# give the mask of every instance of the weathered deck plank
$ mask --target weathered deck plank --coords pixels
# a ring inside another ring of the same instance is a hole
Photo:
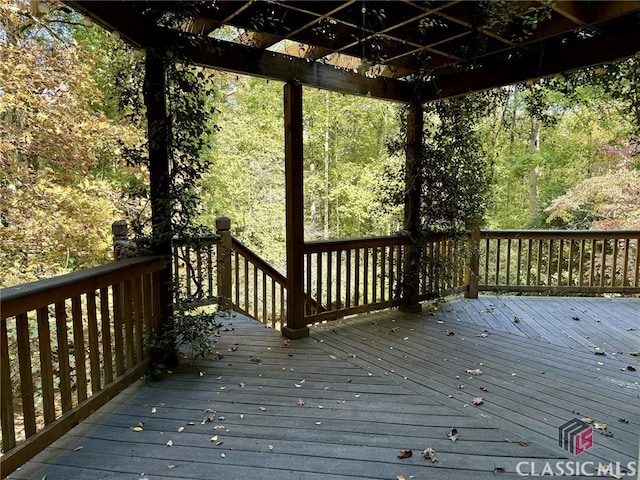
[[[538,462],[576,459],[557,446],[557,426],[574,417],[588,416],[607,424],[614,437],[595,434],[595,446],[580,456],[579,461],[626,462],[637,458],[640,411],[638,372],[627,371],[628,364],[640,368],[640,358],[627,355],[639,338],[631,316],[640,314],[639,299],[616,299],[601,306],[602,299],[557,299],[492,296],[473,300],[453,298],[434,313],[404,314],[392,310],[312,327],[310,338],[291,342],[254,321],[237,317],[221,336],[216,347],[223,357],[183,367],[152,386],[134,385],[8,478],[15,479],[69,479],[122,478],[155,480],[159,478],[288,479],[352,479],[423,478],[456,479],[465,478],[494,479],[496,466],[505,468],[500,477],[517,478],[516,467],[520,461]],[[419,453],[429,446],[437,452],[437,463],[424,460]],[[216,411],[215,421],[202,423],[207,407]],[[457,428],[461,438],[453,443],[446,435],[451,427]],[[397,452],[411,448],[414,457],[399,460]],[[605,348],[607,356],[595,355],[592,344]],[[476,395],[485,398],[482,406],[471,405]],[[478,367],[484,372],[479,377],[465,373]],[[138,433],[130,429],[143,421],[144,429]],[[579,312],[580,320],[571,320],[570,312]]]

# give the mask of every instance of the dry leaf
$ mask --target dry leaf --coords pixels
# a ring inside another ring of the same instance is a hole
[[[143,427],[144,423],[142,422],[141,421],[138,425],[131,428],[132,431],[137,432],[143,431]]]
[[[448,433],[448,437],[451,441],[456,442],[454,441],[458,440],[459,436],[458,432],[456,428],[452,428]]]
[[[573,316],[572,319],[576,321],[578,321],[581,319],[577,316]]]
[[[331,354],[329,355],[330,359],[335,360],[337,360],[337,356],[333,354]]]
[[[432,463],[437,461],[436,454],[435,450],[431,448],[428,448],[424,450],[422,454],[425,459],[429,459]]]
[[[636,368],[630,365],[629,364],[626,368],[627,371],[635,372],[636,370]]]
[[[587,424],[592,424],[594,422],[593,418],[587,417],[583,417],[582,419],[581,417],[581,421]]]
[[[211,437],[211,442],[215,442],[218,441],[218,435],[215,435]]]
[[[482,391],[486,391],[485,392],[489,390],[485,387],[483,386],[482,386],[478,388]]]
[[[400,327],[393,327],[390,331],[390,333],[394,333],[399,331],[400,329]]]
[[[215,441],[215,446],[218,446],[223,444],[225,442],[221,441],[217,441],[216,443]]]
[[[244,389],[246,387],[245,383],[240,382],[242,383],[239,384],[240,388]]]
[[[482,371],[479,369],[470,369],[466,370],[467,375],[468,374],[477,376],[482,374]]]
[[[301,406],[305,405],[305,400],[301,399],[298,399],[297,404],[299,406]]]
[[[268,447],[269,451],[273,451],[274,449],[273,445],[269,444],[271,445],[268,445]]]
[[[320,425],[323,423],[320,421],[315,422],[316,425]]]
[[[225,459],[226,455],[225,453],[221,453],[221,455],[220,455],[223,459],[224,457]]]
[[[261,406],[260,408],[259,406],[259,410],[261,411],[265,411],[267,410],[266,408]]]
[[[593,427],[598,430],[602,430],[602,431],[606,430],[608,424],[602,423],[597,422],[593,424]]]
[[[521,318],[517,317],[519,316],[514,316],[513,323],[517,323],[516,324],[521,322]]]
[[[152,414],[155,414],[157,411],[156,407],[153,407],[151,411]]]
[[[447,330],[447,332],[446,330],[448,336],[454,336],[455,334],[455,332]]]
[[[251,357],[250,356],[249,361],[256,363],[262,363],[262,361],[260,357]]]
[[[396,480],[405,480],[405,477],[401,475],[397,475],[396,478]]]
[[[176,465],[171,464],[166,467],[170,469],[176,468]]]
[[[494,467],[494,474],[497,473],[505,473],[506,470],[505,467],[501,466],[498,466]]]
[[[185,426],[184,428],[184,426],[180,426],[177,431],[180,432],[184,431]]]
[[[79,446],[75,448],[74,451],[78,451],[84,448],[82,447],[84,446]]]
[[[630,352],[629,355],[632,356],[640,356],[640,351],[633,351],[635,352]]]
[[[412,457],[412,451],[410,450],[402,450],[398,452],[397,457],[401,459],[408,458]]]
[[[173,442],[174,441],[170,440],[165,444],[170,447],[173,446]]]
[[[293,385],[297,388],[301,388],[303,386],[300,384],[295,384]]]
[[[518,444],[523,447],[528,446],[529,446],[529,443],[525,441],[518,441]]]
[[[475,397],[473,400],[473,404],[475,405],[479,405],[483,404],[483,400],[482,397]]]

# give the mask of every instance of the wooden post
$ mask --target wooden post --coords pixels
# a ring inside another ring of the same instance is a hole
[[[171,218],[169,156],[169,122],[166,103],[165,60],[159,53],[148,49],[146,59],[145,86],[144,91],[145,103],[147,107],[148,144],[150,180],[150,199],[152,215],[152,232],[154,253],[165,256],[168,266],[159,273],[160,289],[160,322],[165,321],[173,315],[173,301],[171,291],[171,241],[172,235]]]
[[[479,288],[478,289],[479,278],[478,280],[479,272],[479,253],[480,233],[480,229],[476,227],[472,230],[469,243],[470,253],[469,264],[467,269],[465,282],[467,285],[467,289],[465,293],[465,298],[478,298]]]
[[[220,217],[216,219],[216,227],[218,235],[220,235],[220,240],[217,245],[217,295],[222,306],[227,307],[231,305],[232,289],[232,264],[231,259],[232,249],[230,227],[231,220],[226,217]]]
[[[304,222],[303,199],[303,145],[302,104],[302,86],[298,82],[290,81],[284,87],[285,143],[286,216],[286,249],[287,271],[287,301],[286,324],[282,329],[282,334],[290,338],[298,338],[310,335],[305,323],[304,312],[305,299],[304,292]]]
[[[125,250],[129,244],[128,235],[128,226],[126,220],[118,220],[112,223],[113,246],[114,256],[114,260],[118,261],[125,258]]]
[[[418,243],[421,236],[421,199],[422,181],[420,167],[422,151],[423,131],[423,109],[419,103],[414,103],[409,106],[407,120],[406,161],[405,184],[404,227],[411,239],[411,243],[405,256],[403,278],[403,293],[404,304],[400,310],[411,312],[421,311],[419,300],[420,249]]]

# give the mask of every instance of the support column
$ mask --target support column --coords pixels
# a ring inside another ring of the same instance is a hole
[[[423,137],[423,108],[418,102],[409,106],[407,121],[407,130],[405,186],[404,230],[408,232],[411,239],[411,244],[408,248],[405,257],[404,265],[403,294],[404,304],[400,309],[404,311],[415,312],[422,310],[418,299],[419,295],[420,250],[417,244],[420,238],[421,219],[420,214],[422,182],[420,168]]]
[[[173,315],[173,301],[171,291],[171,240],[172,236],[171,219],[169,158],[170,156],[168,134],[169,130],[166,100],[165,59],[154,51],[147,51],[144,95],[147,108],[148,143],[150,182],[150,199],[152,215],[152,247],[155,254],[163,255],[168,263],[168,267],[160,272],[159,314],[161,323],[165,321]]]
[[[286,324],[282,329],[282,334],[290,338],[300,338],[309,335],[309,329],[305,323],[304,312],[304,232],[303,189],[303,134],[302,111],[302,87],[299,83],[291,81],[284,86],[285,143],[286,216],[287,301],[287,313]]]
[[[231,299],[232,293],[232,265],[231,261],[232,249],[232,243],[230,229],[231,220],[227,217],[218,217],[216,220],[216,233],[220,236],[220,240],[217,246],[217,295],[222,306],[227,307],[231,307],[232,303]]]

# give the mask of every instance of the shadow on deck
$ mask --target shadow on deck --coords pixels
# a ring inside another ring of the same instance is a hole
[[[9,477],[15,479],[94,479],[98,478],[283,479],[502,478],[516,478],[519,464],[521,474],[542,473],[548,461],[557,476],[556,462],[580,463],[584,479],[595,476],[597,464],[612,464],[613,474],[625,475],[628,462],[637,462],[640,419],[640,357],[629,355],[640,350],[640,300],[548,297],[482,296],[476,300],[453,298],[432,312],[405,315],[393,309],[312,327],[310,338],[287,342],[278,332],[240,316],[231,320],[218,339],[218,352],[224,356],[181,368],[152,387],[138,382]],[[588,417],[607,427],[593,432],[593,447],[577,457],[558,446],[558,426],[574,418]],[[437,461],[424,460],[422,450],[433,448]],[[204,420],[207,408],[216,411],[215,421]],[[413,450],[411,458],[397,458],[400,450]],[[451,428],[457,429],[457,442],[447,438]],[[475,397],[484,399],[481,405],[472,404]],[[143,431],[131,430],[143,422]],[[482,375],[468,374],[479,369]]]

